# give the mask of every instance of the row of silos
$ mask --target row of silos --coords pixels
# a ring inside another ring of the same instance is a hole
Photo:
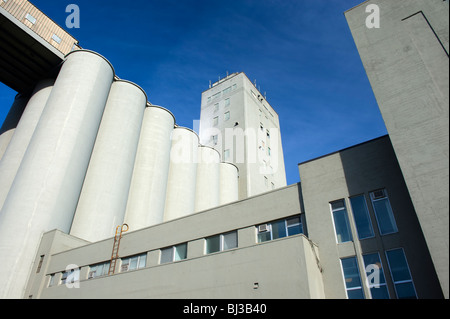
[[[112,65],[102,55],[86,50],[76,50],[67,55],[56,80],[46,80],[38,83],[30,98],[15,102],[27,105],[17,126],[4,140],[8,139],[0,160],[0,254],[2,258],[0,269],[0,297],[21,297],[43,232],[56,229],[89,241],[97,241],[114,236],[115,227],[126,222],[132,231],[238,200],[238,171],[234,165],[220,162],[220,154],[213,149],[200,145],[197,134],[189,129],[177,126],[174,116],[167,109],[148,104],[146,93],[136,84],[117,78]]]

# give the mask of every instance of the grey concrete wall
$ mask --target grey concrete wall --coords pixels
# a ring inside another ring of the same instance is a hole
[[[300,213],[299,192],[298,185],[293,185],[269,193],[184,217],[140,230],[123,234],[119,254],[123,257],[147,252],[147,264],[144,269],[87,280],[88,266],[97,263],[109,260],[113,242],[113,238],[102,241],[77,247],[77,242],[72,243],[73,248],[55,253],[48,252],[49,241],[55,241],[52,245],[56,245],[60,239],[47,239],[55,234],[51,232],[45,235],[38,254],[47,256],[44,273],[48,276],[37,275],[26,294],[38,298],[323,298],[322,279],[317,263],[317,246],[309,241],[304,235],[297,235],[259,244],[256,237],[256,225]],[[238,247],[231,250],[205,255],[205,237],[234,230],[238,231]],[[64,284],[47,288],[49,275],[55,273],[60,277],[68,264],[75,264],[81,267],[81,277],[80,288],[69,289]],[[159,249],[186,242],[188,243],[188,257],[183,261],[159,265]],[[111,289],[118,286],[122,288]]]
[[[384,255],[386,250],[403,247],[407,258],[417,293],[419,298],[441,298],[442,294],[433,264],[400,169],[388,135],[350,148],[299,165],[303,199],[309,237],[320,247],[321,263],[324,269],[323,275],[326,298],[346,298],[345,289],[340,262],[341,258],[356,256],[360,267],[360,274],[364,274],[362,254],[378,252],[381,258],[391,298],[396,298],[391,276],[387,273],[388,265]],[[392,234],[381,236],[378,229],[376,218],[370,203],[369,192],[382,188],[386,188],[398,228],[398,232]],[[359,241],[349,199],[352,195],[365,195],[375,236]],[[354,241],[337,244],[330,206],[330,202],[341,199],[345,199],[352,235]],[[369,290],[364,286],[365,295],[369,297]]]
[[[445,296],[449,298],[449,268],[448,264],[449,240],[449,117],[449,62],[448,58],[449,46],[449,1],[405,0],[398,1],[375,0],[366,2],[344,13],[347,20],[378,103],[402,170],[403,174],[436,268]],[[380,9],[380,28],[367,28],[365,22],[368,15],[365,11],[368,4],[377,4]]]

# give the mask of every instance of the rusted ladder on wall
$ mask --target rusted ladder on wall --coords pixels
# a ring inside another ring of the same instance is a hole
[[[122,237],[122,233],[128,231],[129,228],[127,224],[123,224],[116,227],[116,231],[115,234],[113,247],[111,257],[108,273],[108,275],[110,275],[114,274],[116,266],[117,261],[119,258],[118,252],[119,252],[120,241]]]

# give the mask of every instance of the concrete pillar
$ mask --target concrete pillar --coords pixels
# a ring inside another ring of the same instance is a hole
[[[196,183],[196,189],[195,212],[198,212],[219,206],[220,191],[219,188],[220,170],[219,166],[220,160],[220,155],[218,151],[212,148],[204,146],[198,146],[198,161]]]
[[[192,130],[182,127],[177,127],[173,130],[172,137],[172,141],[169,172],[166,199],[165,204],[164,221],[170,220],[185,216],[194,213],[195,209],[195,199],[196,185],[198,150],[199,139],[197,134]]]
[[[175,123],[175,118],[169,111],[164,108],[157,106],[148,106],[145,111],[140,137],[129,194],[125,218],[124,222],[128,224],[131,231],[154,225],[163,222],[170,159],[171,143],[171,136]]]
[[[110,63],[97,53],[85,50],[77,50],[68,54],[58,76],[7,197],[0,215],[0,294],[0,298],[18,298],[23,297],[24,290],[42,233],[55,228],[65,232],[69,231],[105,105],[115,72]]]
[[[38,123],[54,84],[54,79],[48,79],[39,82],[36,86],[29,100],[8,146],[0,162],[0,212],[19,168],[32,136]]]
[[[139,86],[127,81],[119,80],[112,84],[97,136],[70,232],[71,235],[93,242],[105,239],[114,236],[116,227],[123,223],[127,200],[144,112],[148,98],[145,93]]]
[[[238,169],[234,164],[228,163],[220,163],[220,179],[219,177],[220,183],[220,205],[224,205],[238,200],[239,195],[239,191],[238,187],[239,183],[239,173]]]

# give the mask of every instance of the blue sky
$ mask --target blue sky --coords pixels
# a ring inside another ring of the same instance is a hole
[[[173,112],[178,124],[192,128],[194,120],[199,120],[201,92],[208,89],[209,82],[225,76],[227,72],[245,72],[251,81],[255,79],[262,92],[267,92],[267,100],[279,114],[288,185],[300,181],[297,164],[377,137],[387,133],[375,99],[344,16],[345,11],[359,4],[364,0],[138,0],[130,1],[68,0],[32,0],[35,5],[80,41],[81,47],[99,52],[110,61],[119,77],[136,83],[144,89],[153,104],[164,106]],[[3,121],[16,93],[0,83],[0,124]],[[67,4],[76,3],[80,9],[80,29],[68,29],[65,25]]]

